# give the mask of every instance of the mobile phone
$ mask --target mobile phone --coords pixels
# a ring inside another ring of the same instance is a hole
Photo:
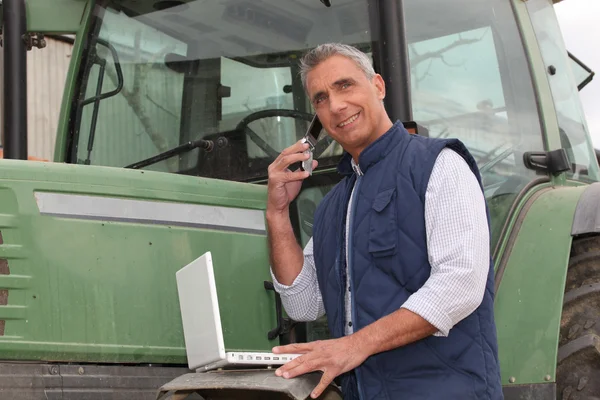
[[[316,114],[315,114],[304,136],[305,142],[309,143],[309,149],[313,152],[318,140],[319,136],[323,128],[321,122]]]
[[[312,169],[313,153],[323,127],[321,123],[316,114],[315,114],[312,119],[310,124],[307,130],[302,139],[303,142],[309,144],[309,148],[303,153],[311,155],[307,160],[301,162],[297,162],[292,164],[288,167],[291,171],[296,171],[299,167],[301,170],[308,171],[312,176]]]
[[[315,148],[318,141],[319,136],[322,130],[322,125],[316,113],[315,114],[303,138],[304,142],[309,144],[309,148],[304,152],[309,154],[310,156],[308,159],[302,162],[300,168],[305,171],[308,171],[310,175],[312,175],[312,171],[313,153]]]

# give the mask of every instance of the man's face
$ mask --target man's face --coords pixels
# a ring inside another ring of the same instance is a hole
[[[378,74],[370,81],[361,69],[351,60],[343,56],[335,55],[321,63],[308,73],[306,83],[308,95],[323,126],[332,138],[342,145],[344,149],[354,155],[359,153],[373,141],[388,129],[384,125],[388,119],[381,101],[385,95],[385,89],[383,79]]]

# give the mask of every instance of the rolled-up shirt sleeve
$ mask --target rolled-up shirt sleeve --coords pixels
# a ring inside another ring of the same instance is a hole
[[[283,307],[290,318],[296,321],[313,321],[324,315],[325,313],[321,292],[318,284],[313,251],[313,242],[311,237],[304,250],[304,261],[302,269],[300,273],[291,285],[284,285],[278,282],[271,268],[271,274],[275,289],[280,295]]]
[[[472,313],[482,303],[490,264],[490,242],[484,196],[475,176],[463,158],[451,149],[444,149],[439,155],[430,177],[426,193],[425,212],[429,260],[431,267],[431,274],[426,283],[401,306],[419,315],[438,329],[436,336],[447,336],[453,326]]]

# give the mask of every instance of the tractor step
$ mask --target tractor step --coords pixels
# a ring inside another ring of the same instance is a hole
[[[161,387],[156,400],[182,400],[195,393],[201,396],[205,400],[220,399],[218,400],[252,399],[271,400],[286,399],[303,400],[308,399],[312,391],[318,384],[322,373],[311,373],[292,379],[285,379],[276,376],[273,369],[221,370],[197,373],[191,373],[180,376]],[[342,400],[341,391],[335,386],[331,385],[318,399],[322,400]]]

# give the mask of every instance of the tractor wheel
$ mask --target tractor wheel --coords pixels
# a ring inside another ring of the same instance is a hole
[[[600,400],[600,236],[575,239],[572,246],[566,282],[560,331],[557,372],[557,399],[564,400]]]

